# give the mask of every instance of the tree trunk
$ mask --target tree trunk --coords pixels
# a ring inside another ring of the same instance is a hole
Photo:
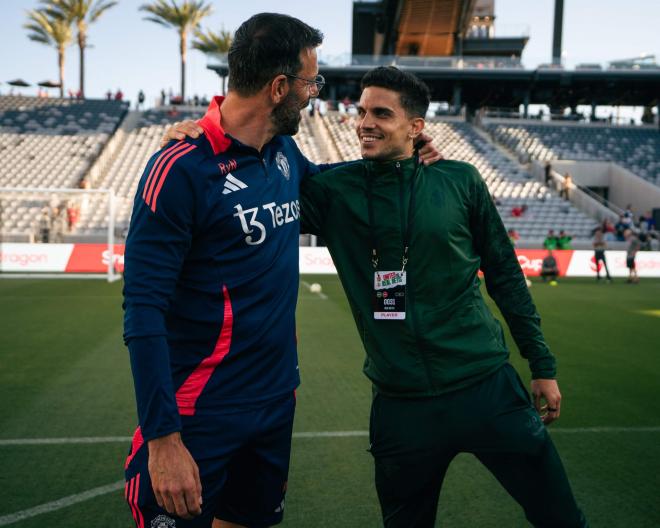
[[[185,74],[187,43],[187,35],[185,31],[182,31],[180,37],[180,44],[181,66],[181,96],[182,104],[185,100]]]
[[[85,57],[86,37],[84,33],[81,33],[79,28],[78,33],[79,56],[80,60],[79,81],[79,90],[82,97],[84,98],[85,93],[84,88],[85,66]]]
[[[58,50],[58,61],[59,71],[60,93],[60,97],[64,99],[64,73],[65,53],[65,49],[61,46]]]

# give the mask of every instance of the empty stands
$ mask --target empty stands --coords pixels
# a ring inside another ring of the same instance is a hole
[[[505,155],[470,125],[459,121],[436,121],[427,123],[426,130],[434,139],[435,144],[446,158],[465,161],[474,165],[485,180],[494,199],[506,227],[516,229],[524,243],[540,243],[550,229],[558,230],[563,229],[574,236],[576,240],[589,238],[596,222],[569,203],[561,199],[540,182],[535,180],[515,161]],[[360,158],[360,151],[352,120],[336,113],[330,113],[324,119],[330,135],[345,160]],[[522,218],[513,218],[510,213],[513,206],[528,205],[528,211]]]
[[[543,161],[556,159],[569,160],[584,160],[613,161],[623,166],[635,174],[655,184],[660,185],[660,135],[657,129],[644,127],[614,127],[603,125],[583,125],[518,123],[492,121],[485,125],[494,139],[519,156]]]
[[[64,99],[15,96],[0,96],[0,187],[73,188],[77,188],[88,170],[116,129],[127,110],[128,104],[117,101]],[[11,198],[2,204],[2,234],[25,233],[27,227],[37,223],[42,207],[49,204],[39,204],[32,200],[25,204],[25,198]]]

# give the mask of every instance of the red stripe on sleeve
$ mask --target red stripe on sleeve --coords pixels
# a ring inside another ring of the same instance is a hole
[[[142,196],[145,201],[147,200],[147,193],[151,194],[153,187],[153,177],[160,169],[165,160],[169,155],[174,153],[179,150],[185,148],[186,143],[182,141],[169,148],[162,152],[154,164],[145,183],[143,190]],[[148,191],[149,187],[152,190]]]
[[[195,414],[195,408],[197,400],[210,378],[215,369],[229,352],[232,337],[233,315],[231,301],[227,287],[223,285],[224,307],[224,317],[221,331],[213,351],[211,355],[206,357],[195,369],[176,392],[176,399],[180,414],[186,416],[191,416]]]
[[[155,212],[157,199],[163,185],[171,168],[176,161],[183,156],[196,148],[196,145],[189,145],[186,149],[179,151],[173,156],[172,156],[167,165],[163,170],[160,175],[154,178],[154,183],[159,177],[159,180],[154,193],[153,198],[150,203],[149,195],[147,198],[147,204],[150,205],[152,211]]]

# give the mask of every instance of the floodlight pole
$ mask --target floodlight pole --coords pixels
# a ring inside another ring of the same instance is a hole
[[[555,65],[561,65],[562,43],[563,15],[563,8],[564,0],[555,0],[554,25],[553,40],[552,63]]]

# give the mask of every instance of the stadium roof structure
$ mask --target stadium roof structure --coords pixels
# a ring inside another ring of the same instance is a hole
[[[458,107],[463,104],[474,110],[483,107],[499,107],[516,108],[522,104],[546,104],[552,107],[574,107],[578,105],[653,106],[660,104],[660,68],[652,69],[566,70],[558,67],[541,67],[526,70],[518,60],[492,58],[442,57],[382,57],[360,57],[359,63],[341,66],[320,65],[320,73],[326,78],[326,87],[322,94],[323,98],[336,100],[348,97],[355,100],[359,98],[361,77],[369,70],[379,65],[395,65],[401,69],[413,73],[425,81],[430,87],[433,101],[447,101]],[[226,60],[216,59],[207,66],[223,78],[229,74]]]
[[[496,37],[492,31],[495,18],[494,0],[382,0],[375,2],[357,1],[353,3],[353,26],[352,55],[388,55],[430,57],[461,55],[520,57],[529,37],[523,35]]]

